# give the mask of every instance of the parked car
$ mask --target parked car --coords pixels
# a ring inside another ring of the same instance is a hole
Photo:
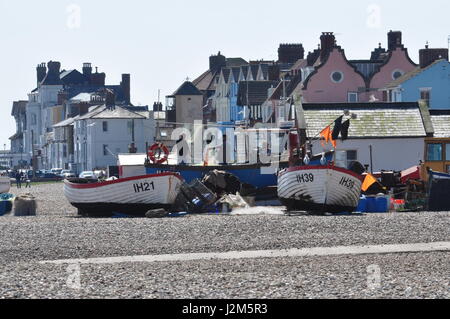
[[[61,177],[66,179],[71,178],[75,178],[77,177],[75,173],[69,170],[62,170],[60,177],[61,175]]]
[[[53,168],[49,171],[52,173],[56,175],[61,175],[63,170],[62,168]]]
[[[86,171],[82,172],[79,176],[79,178],[90,179],[96,179],[96,176],[93,171]]]
[[[49,170],[38,170],[40,171],[36,171],[36,177],[43,179],[58,179],[62,178],[58,175]]]
[[[106,171],[102,170],[98,170],[94,171],[94,173],[96,177],[96,178],[101,179],[106,178],[107,174]]]

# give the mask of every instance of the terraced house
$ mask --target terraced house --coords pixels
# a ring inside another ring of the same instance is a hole
[[[384,100],[395,102],[412,102],[420,100],[424,100],[431,110],[450,110],[450,64],[448,60],[449,53],[448,49],[441,48],[435,49],[429,48],[427,44],[426,48],[419,51],[420,60],[420,64],[414,69],[388,84],[383,90],[384,96]]]
[[[43,169],[60,168],[69,169],[75,162],[72,143],[69,137],[70,130],[63,130],[55,133],[55,125],[59,128],[61,123],[87,113],[92,106],[105,104],[107,90],[113,92],[116,104],[131,110],[140,110],[144,109],[148,111],[148,107],[136,107],[131,104],[130,83],[130,74],[122,74],[122,82],[118,85],[109,85],[105,84],[106,74],[98,72],[98,68],[94,73],[91,63],[84,63],[81,72],[75,69],[69,70],[61,70],[61,62],[51,61],[46,64],[42,63],[36,67],[37,87],[28,94],[28,101],[19,105],[14,104],[12,114],[16,120],[18,129],[16,135],[11,138],[14,148],[13,153],[19,152],[24,166],[32,166],[36,169]]]

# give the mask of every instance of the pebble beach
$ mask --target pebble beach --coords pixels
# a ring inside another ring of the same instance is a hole
[[[152,262],[127,262],[106,264],[79,264],[79,285],[75,288],[68,283],[71,274],[70,265],[45,264],[44,261],[130,256],[209,253],[245,251],[282,250],[321,247],[368,245],[388,245],[445,242],[450,242],[450,213],[422,212],[414,213],[367,214],[359,216],[288,216],[279,208],[255,208],[230,215],[195,215],[178,218],[149,219],[143,218],[111,218],[97,219],[81,218],[64,197],[62,183],[34,185],[31,189],[11,189],[14,195],[30,193],[37,198],[38,211],[35,217],[16,217],[9,215],[0,218],[0,298],[127,298],[148,298],[152,299],[193,298],[217,299],[226,298],[345,298],[450,298],[450,253],[446,251],[330,256],[234,259],[230,260],[196,260]],[[368,284],[371,274],[367,271],[374,267],[380,271],[375,286]]]

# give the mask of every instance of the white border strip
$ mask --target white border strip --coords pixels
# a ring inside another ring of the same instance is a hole
[[[355,246],[344,246],[324,248],[311,248],[280,250],[248,251],[240,251],[220,253],[202,253],[180,254],[134,256],[82,259],[74,259],[50,261],[41,261],[40,264],[53,264],[57,265],[66,264],[105,264],[128,263],[147,263],[162,262],[185,261],[216,260],[250,259],[265,258],[302,257],[327,256],[350,255],[384,254],[395,253],[412,253],[425,252],[450,251],[450,242],[437,242],[433,243],[404,244],[394,245]]]

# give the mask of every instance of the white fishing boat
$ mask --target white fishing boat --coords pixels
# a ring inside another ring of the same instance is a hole
[[[177,196],[181,185],[183,181],[179,174],[173,173],[158,174],[133,177],[101,182],[91,182],[85,179],[73,179],[64,181],[64,193],[69,202],[79,210],[79,214],[86,216],[107,215],[113,213],[120,213],[134,215],[141,215],[152,209],[163,208],[167,209],[171,207]]]
[[[363,180],[361,176],[351,171],[331,165],[317,166],[304,166],[293,167],[280,172],[278,184],[278,194],[281,202],[291,211],[295,210],[310,211],[317,211],[334,213],[343,212],[352,212],[357,208],[360,198],[361,188]]]
[[[331,213],[352,212],[356,210],[359,202],[363,180],[362,175],[357,173],[363,165],[357,165],[351,170],[336,166],[336,161],[329,161],[324,154],[320,165],[311,165],[310,160],[311,156],[308,148],[307,127],[303,108],[301,102],[301,98],[297,98],[295,102],[296,117],[297,117],[296,129],[291,131],[290,136],[290,154],[289,167],[278,174],[278,196],[281,202],[286,206],[289,211],[327,212]],[[336,133],[333,129],[333,135],[329,126],[327,130],[326,140],[335,141],[332,137]],[[341,128],[338,133],[347,135],[349,123],[348,124],[344,134]],[[343,116],[341,118],[339,123],[342,123]]]
[[[11,184],[10,179],[10,177],[6,176],[0,176],[0,194],[7,193],[10,191]]]

